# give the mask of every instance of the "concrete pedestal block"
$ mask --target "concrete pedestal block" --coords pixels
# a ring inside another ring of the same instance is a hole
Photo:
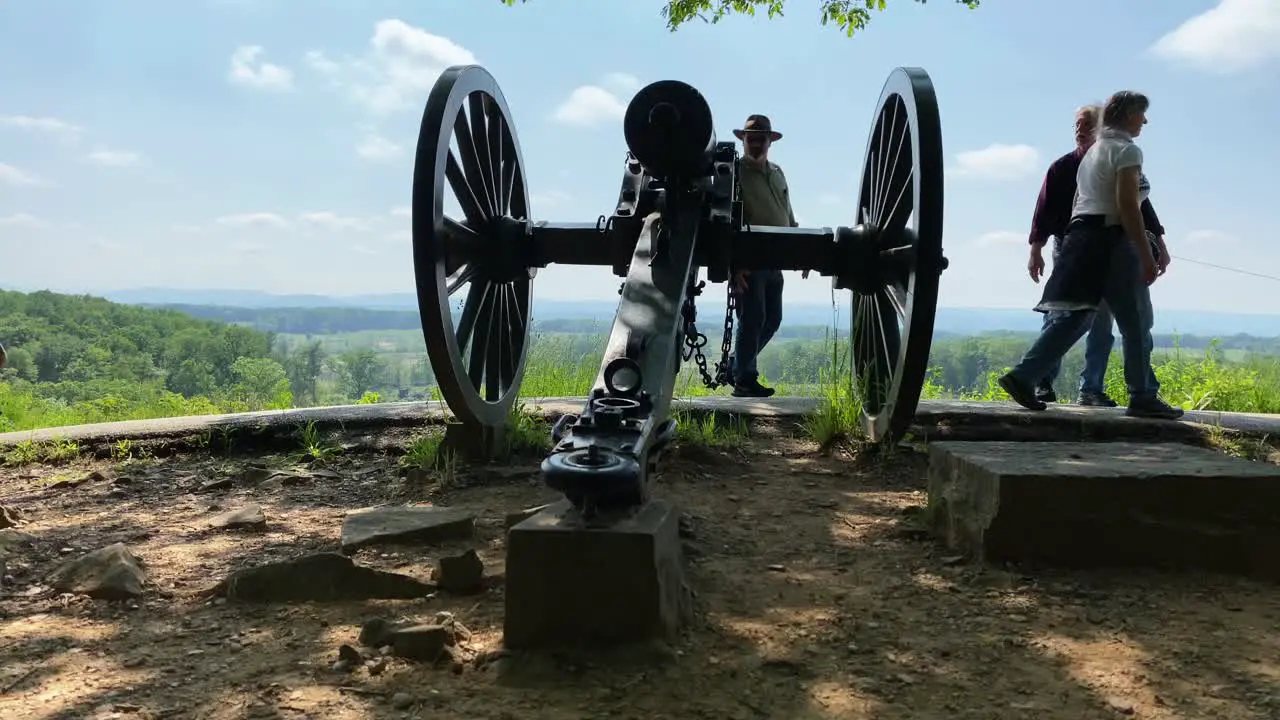
[[[683,580],[683,563],[677,513],[669,504],[656,499],[626,517],[614,519],[605,527],[587,527],[566,499],[513,526],[508,532],[505,586],[505,644],[510,650],[616,644],[656,639],[673,640],[689,619],[690,594]]]
[[[1194,569],[1280,579],[1280,466],[1234,458],[1212,450],[1179,444],[979,442],[938,442],[930,445],[928,518],[935,533],[953,550],[987,561],[1035,562],[1072,567],[1148,567]]]

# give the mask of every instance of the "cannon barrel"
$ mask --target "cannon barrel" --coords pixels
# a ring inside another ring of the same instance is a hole
[[[665,180],[698,178],[708,174],[716,141],[712,111],[701,93],[689,84],[674,80],[664,80],[652,83],[639,90],[629,104],[624,117],[624,135],[628,148],[635,159],[641,163],[651,176]]]

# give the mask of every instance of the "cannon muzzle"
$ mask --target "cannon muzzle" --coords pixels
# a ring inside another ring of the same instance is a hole
[[[629,150],[652,177],[669,180],[681,180],[697,178],[709,174],[711,161],[716,142],[712,112],[705,98],[692,86],[676,80],[664,80],[652,83],[641,89],[629,103],[624,119],[624,136]]]

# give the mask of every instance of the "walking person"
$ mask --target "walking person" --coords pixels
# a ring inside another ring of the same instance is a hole
[[[1053,240],[1053,260],[1055,267],[1059,263],[1062,244],[1072,212],[1076,191],[1076,177],[1082,159],[1095,140],[1102,108],[1096,105],[1087,105],[1076,110],[1074,131],[1076,148],[1053,162],[1046,172],[1035,207],[1029,239],[1030,253],[1027,268],[1033,282],[1039,283],[1045,269],[1043,249],[1051,236]],[[1078,401],[1080,405],[1094,407],[1114,407],[1118,404],[1105,393],[1105,376],[1114,342],[1112,329],[1113,317],[1104,300],[1096,310],[1085,340],[1084,367],[1080,376]],[[1038,400],[1047,403],[1056,402],[1057,396],[1053,387],[1061,369],[1061,360],[1056,360],[1037,385],[1035,393]],[[1149,199],[1144,197],[1140,208],[1147,231],[1159,238],[1159,247],[1163,247],[1164,230]],[[1051,312],[1045,314],[1043,328],[1047,327],[1053,317]],[[1167,252],[1159,254],[1167,267]]]
[[[1153,315],[1148,287],[1162,273],[1155,251],[1164,249],[1148,236],[1140,206],[1151,189],[1142,172],[1143,152],[1134,141],[1147,123],[1148,97],[1133,91],[1119,91],[1110,97],[1102,110],[1102,131],[1080,160],[1075,200],[1062,246],[1036,310],[1051,314],[1040,335],[1013,370],[999,378],[999,383],[1015,402],[1030,410],[1046,410],[1045,402],[1036,397],[1035,386],[1088,330],[1099,305],[1106,301],[1120,330],[1124,360],[1124,373],[1129,399],[1126,415],[1176,420],[1184,411],[1160,400],[1151,365]]]
[[[771,397],[776,391],[760,384],[757,363],[759,354],[772,338],[780,326],[782,317],[783,274],[781,270],[738,270],[732,280],[738,314],[734,356],[731,360],[734,376],[733,397]],[[757,113],[748,117],[742,128],[733,130],[735,136],[743,142],[744,150],[738,176],[743,207],[743,221],[747,225],[798,227],[791,205],[787,181],[781,167],[767,159],[771,145],[782,138],[782,134],[774,130],[768,117]]]

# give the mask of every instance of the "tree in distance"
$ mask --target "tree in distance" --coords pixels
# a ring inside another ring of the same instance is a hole
[[[787,0],[669,0],[661,12],[669,30],[674,31],[687,22],[697,19],[714,24],[727,16],[738,15],[754,16],[761,9],[771,18],[782,16]],[[889,0],[820,0],[820,20],[823,25],[835,24],[850,37],[865,29],[871,18],[871,11],[885,11]],[[970,9],[979,8],[981,0],[954,0]],[[517,0],[500,0],[508,6],[514,6]],[[928,0],[913,0],[924,5]],[[524,4],[530,0],[519,0]]]

